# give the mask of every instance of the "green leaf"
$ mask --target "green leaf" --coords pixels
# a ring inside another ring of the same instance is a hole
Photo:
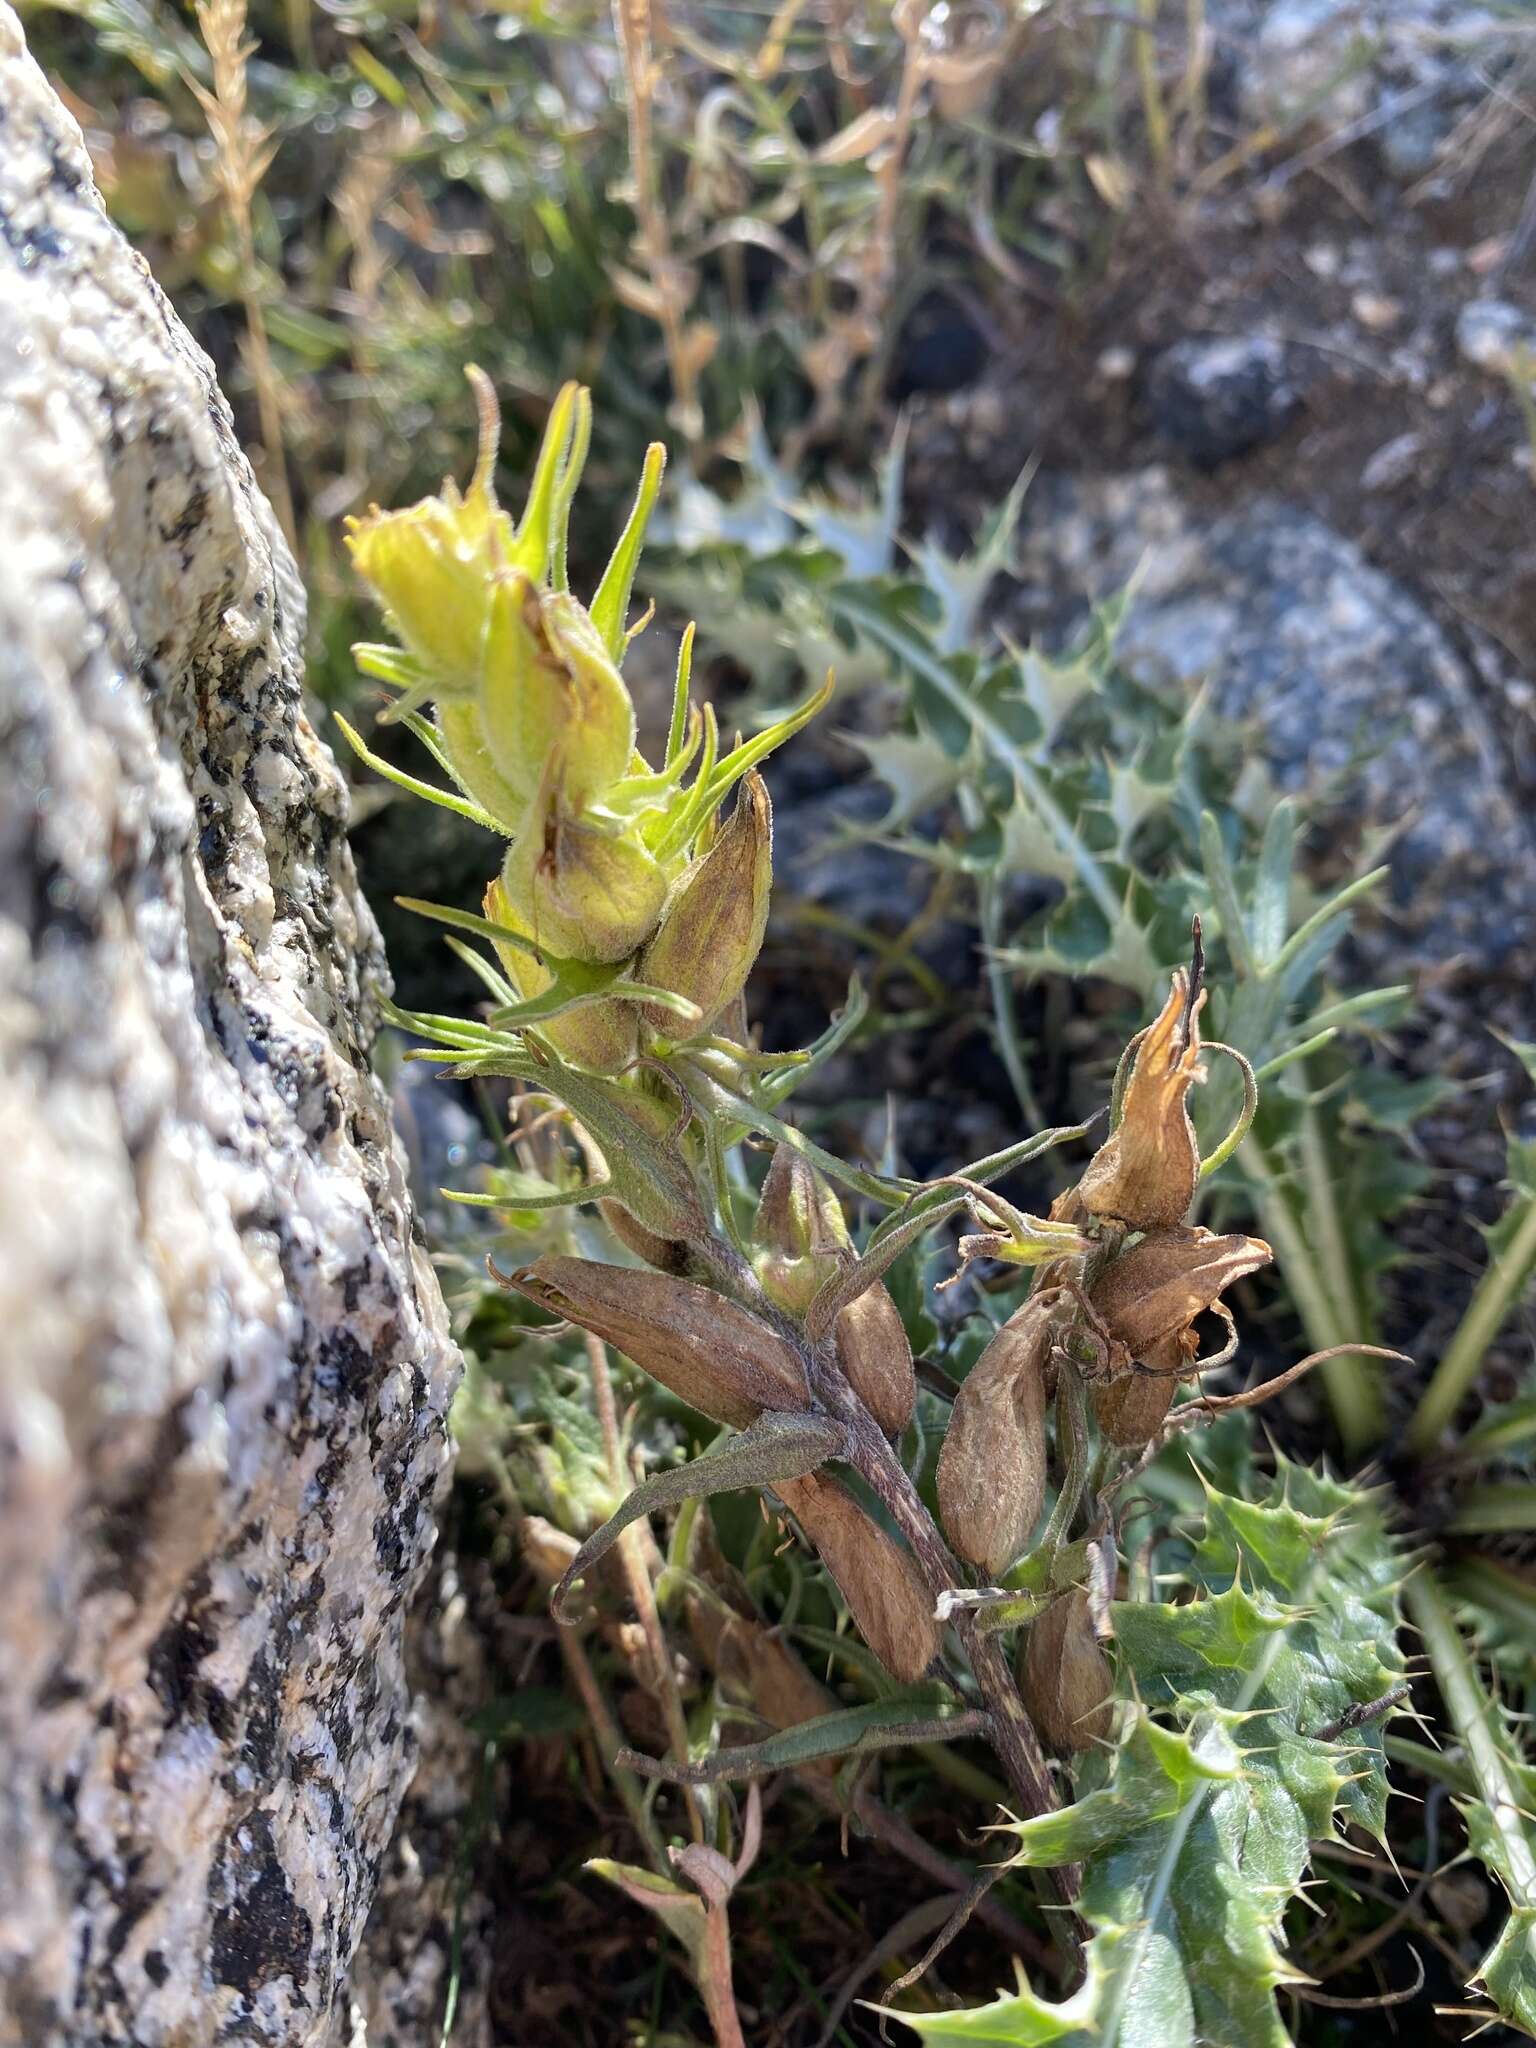
[[[707,1783],[720,1778],[746,1778],[804,1766],[830,1756],[864,1756],[889,1748],[960,1738],[975,1733],[974,1715],[948,1692],[931,1687],[906,1689],[876,1700],[823,1715],[776,1732],[763,1740],[723,1748],[694,1767],[691,1776],[667,1765],[665,1776]],[[635,1768],[643,1765],[646,1760],[626,1751],[623,1759]]]
[[[1208,1488],[1205,1523],[1191,1548],[1183,1601],[1118,1603],[1112,1608],[1121,1698],[1115,1750],[1082,1766],[1083,1793],[1071,1807],[1012,1825],[1021,1866],[1084,1865],[1079,1910],[1091,1930],[1085,1983],[1061,2005],[1041,2000],[1026,1986],[968,2014],[899,2015],[926,2043],[1067,2043],[1096,2048],[1193,2048],[1206,2043],[1282,2048],[1290,2041],[1274,1993],[1298,1974],[1280,1949],[1284,1913],[1306,1872],[1311,1841],[1335,1837],[1342,1819],[1383,1836],[1386,1784],[1380,1727],[1374,1720],[1331,1734],[1341,1718],[1390,1694],[1404,1668],[1395,1641],[1397,1562],[1374,1497],[1283,1463],[1266,1499],[1255,1503]]]
[[[665,447],[655,442],[647,450],[635,503],[590,605],[590,615],[616,665],[622,661],[626,644],[626,623],[631,594],[648,523],[661,484],[666,458]]]
[[[684,1949],[697,1971],[701,1963],[708,1913],[699,1895],[641,1866],[628,1865],[606,1858],[589,1859],[585,1866],[653,1913]]]
[[[361,760],[384,779],[407,791],[499,834],[504,830],[491,814],[469,799],[435,787],[397,768],[370,749],[357,732],[339,712],[334,712],[335,723]]]
[[[609,1519],[584,1542],[553,1591],[550,1606],[557,1619],[568,1619],[564,1610],[576,1582],[613,1547],[624,1530],[641,1517],[686,1500],[722,1492],[770,1485],[779,1480],[804,1476],[841,1453],[845,1439],[841,1426],[824,1416],[771,1411],[716,1450],[682,1466],[659,1472],[642,1481]]]

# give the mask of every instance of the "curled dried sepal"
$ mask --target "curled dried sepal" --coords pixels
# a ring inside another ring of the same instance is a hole
[[[601,1335],[681,1399],[715,1420],[743,1428],[765,1410],[804,1411],[811,1405],[804,1364],[782,1336],[747,1311],[701,1285],[669,1275],[559,1255],[548,1255],[508,1278],[505,1283],[550,1312]]]
[[[838,1359],[847,1380],[888,1438],[899,1437],[912,1419],[916,1401],[916,1376],[910,1343],[897,1306],[883,1283],[877,1281],[841,1312],[834,1327]]]
[[[1078,1195],[1087,1214],[1114,1218],[1137,1230],[1168,1228],[1182,1221],[1193,1198],[1200,1174],[1198,1143],[1187,1106],[1188,1088],[1201,1077],[1199,1015],[1206,996],[1202,989],[1191,1002],[1189,977],[1183,968],[1174,970],[1169,997],[1161,1013],[1141,1039],[1124,1097],[1119,1125],[1089,1164],[1079,1184]]]
[[[660,924],[642,953],[637,972],[642,980],[683,995],[697,1005],[702,1016],[696,1031],[707,1032],[716,1018],[740,995],[762,943],[767,921],[772,877],[772,809],[765,783],[754,770],[744,777],[733,812],[708,851],[688,868],[669,894]],[[646,1009],[646,1020],[659,1032],[675,1037],[678,1020],[661,1009]]]
[[[1192,1325],[1201,1313],[1217,1304],[1225,1289],[1237,1279],[1268,1264],[1274,1255],[1266,1242],[1239,1234],[1217,1235],[1201,1227],[1181,1227],[1152,1232],[1110,1264],[1093,1287],[1089,1300],[1113,1337],[1125,1346],[1132,1358],[1148,1364],[1164,1340],[1193,1334]],[[1185,1343],[1186,1354],[1193,1358],[1193,1344]]]
[[[965,1191],[967,1209],[980,1228],[977,1233],[959,1237],[960,1269],[940,1286],[953,1286],[974,1259],[988,1259],[1025,1266],[1040,1266],[1059,1258],[1081,1256],[1093,1247],[1077,1226],[1087,1219],[1083,1211],[1058,1217],[1054,1208],[1050,1219],[1041,1219],[1018,1209],[992,1189],[956,1174],[932,1182],[933,1187],[953,1186]]]
[[[916,1682],[938,1653],[943,1633],[933,1614],[933,1600],[910,1554],[879,1526],[839,1483],[819,1473],[775,1485],[774,1491],[801,1526],[835,1580],[866,1643],[894,1677],[905,1683]]]
[[[1064,1752],[1083,1750],[1108,1737],[1113,1719],[1113,1674],[1094,1633],[1086,1590],[1077,1587],[1054,1602],[1030,1627],[1020,1662],[1019,1683],[1022,1699],[1043,1741],[1052,1748]]]
[[[989,1342],[957,1393],[939,1461],[936,1480],[941,1519],[950,1542],[962,1556],[994,1578],[1023,1551],[1041,1510],[1046,1476],[1044,1361],[1057,1303],[1054,1293],[1032,1296]]]

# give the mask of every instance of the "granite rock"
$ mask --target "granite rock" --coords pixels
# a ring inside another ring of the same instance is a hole
[[[1214,517],[1186,496],[1174,474],[1157,466],[1121,475],[1038,478],[1023,553],[1024,575],[1036,590],[1074,591],[1095,602],[1139,579],[1116,646],[1124,665],[1148,686],[1184,692],[1205,684],[1216,712],[1251,725],[1263,765],[1279,788],[1310,791],[1346,839],[1365,830],[1383,831],[1392,872],[1390,918],[1371,950],[1371,965],[1384,979],[1409,979],[1416,968],[1470,956],[1485,968],[1536,956],[1536,837],[1493,716],[1501,692],[1521,689],[1502,655],[1469,630],[1453,637],[1415,591],[1373,565],[1354,542],[1305,509],[1273,496],[1258,496]],[[1035,615],[1017,626],[1064,629],[1071,621]]]
[[[401,1644],[406,1608],[429,1555],[457,1363],[369,1050],[384,962],[345,842],[345,786],[301,706],[302,589],[235,437],[210,367],[99,204],[79,131],[27,54],[16,16],[0,3],[0,1310],[7,1336],[0,1419],[0,2044],[29,2048],[321,2042],[329,2035],[414,1757]]]

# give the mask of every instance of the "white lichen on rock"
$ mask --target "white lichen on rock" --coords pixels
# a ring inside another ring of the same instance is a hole
[[[79,132],[27,54],[15,15],[0,1],[0,1321],[0,2039],[30,2048],[320,2042],[330,2031],[412,1760],[401,1626],[429,1549],[457,1364],[368,1048],[383,958],[345,846],[345,786],[301,706],[302,593],[204,358],[100,206]]]

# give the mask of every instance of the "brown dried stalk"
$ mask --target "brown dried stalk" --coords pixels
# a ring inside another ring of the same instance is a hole
[[[673,250],[666,215],[661,203],[654,147],[652,108],[658,76],[653,44],[651,0],[613,0],[613,14],[624,70],[633,202],[638,226],[638,243],[648,275],[642,286],[641,301],[661,326],[674,393],[673,420],[690,443],[702,434],[703,418],[698,399],[698,373],[701,366],[698,338],[689,334],[684,321],[690,296]]]
[[[213,92],[189,75],[187,82],[202,108],[216,149],[216,172],[236,244],[240,272],[239,293],[246,323],[246,355],[258,403],[263,445],[263,481],[290,546],[296,545],[296,527],[283,446],[280,385],[271,354],[262,304],[257,286],[258,266],[252,211],[254,198],[275,154],[270,131],[247,114],[247,64],[258,43],[246,39],[246,0],[197,0],[196,19],[213,68]]]
[[[679,1760],[686,1761],[689,1751],[687,1724],[673,1661],[662,1625],[647,1557],[645,1534],[640,1526],[632,1526],[619,1537],[618,1550],[627,1588],[643,1633],[653,1695],[660,1706],[672,1751]],[[606,1347],[601,1338],[587,1331],[585,1341],[595,1405],[606,1457],[615,1486],[623,1491],[633,1482],[624,1462]],[[703,1815],[691,1787],[684,1790],[691,1834],[697,1843],[707,1839]]]

